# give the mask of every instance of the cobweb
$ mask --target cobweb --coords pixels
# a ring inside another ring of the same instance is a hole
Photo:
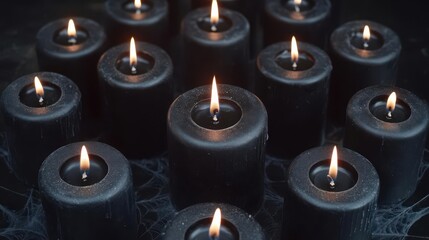
[[[169,199],[168,180],[168,156],[164,154],[156,158],[131,161],[137,203],[140,215],[139,239],[161,239],[160,235],[165,225],[176,213]],[[415,195],[405,202],[390,207],[380,207],[376,214],[375,222],[373,230],[373,239],[408,239],[415,223],[429,215],[429,188],[424,186],[429,178],[428,173],[429,164],[426,160],[421,168],[421,177],[425,182],[419,185]],[[30,189],[17,191],[3,187],[4,183],[0,183],[0,190],[4,193],[9,193],[14,197],[25,199],[23,206],[18,209],[12,209],[5,206],[3,202],[5,198],[0,198],[0,239],[48,239],[45,227],[45,218],[37,190]],[[265,199],[264,204],[255,217],[262,227],[268,239],[276,240],[280,238],[283,202],[283,193],[285,185],[284,173],[290,162],[267,156],[266,161]],[[8,155],[4,148],[0,148],[0,157],[6,160]],[[417,236],[413,239],[429,239],[429,234]],[[429,152],[425,152],[425,159],[429,159]],[[429,226],[429,221],[426,222],[421,226]]]

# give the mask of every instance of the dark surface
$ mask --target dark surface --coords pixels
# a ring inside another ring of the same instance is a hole
[[[427,14],[427,2],[420,0],[401,1],[381,0],[333,0],[333,15],[342,22],[357,19],[365,19],[377,21],[390,27],[399,35],[402,45],[402,51],[399,64],[398,85],[411,90],[420,96],[429,99],[429,32],[429,14]],[[4,89],[10,82],[20,76],[37,71],[37,62],[35,52],[35,37],[38,30],[49,21],[69,16],[83,16],[102,21],[102,1],[74,0],[55,1],[51,0],[25,0],[10,2],[1,8],[0,21],[0,90]],[[0,156],[6,161],[0,161],[0,239],[46,239],[45,221],[39,199],[38,191],[27,188],[18,182],[8,170],[8,155],[4,148],[0,148]],[[146,237],[156,239],[165,224],[174,214],[168,195],[167,159],[165,154],[149,161],[145,160],[133,161],[132,166],[136,197],[141,214],[140,240]],[[429,166],[427,161],[429,157],[426,151],[426,161],[420,170],[421,180],[414,195],[402,204],[379,209],[376,216],[372,239],[429,239],[429,231],[427,227],[429,223],[429,173],[423,174]],[[278,239],[280,228],[283,200],[281,195],[284,184],[284,171],[289,162],[269,157],[266,162],[266,190],[264,207],[256,216],[269,239]],[[341,129],[327,128],[329,142],[341,139]],[[4,131],[4,125],[0,121],[0,131]],[[184,1],[179,5],[188,5]],[[4,147],[4,138],[0,139]],[[175,3],[179,1],[171,0]]]

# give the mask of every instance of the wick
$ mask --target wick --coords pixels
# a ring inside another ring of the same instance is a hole
[[[77,42],[76,38],[74,37],[69,37],[68,42],[70,44],[76,44]]]
[[[140,8],[137,8],[136,10],[136,14],[141,14],[141,12]]]
[[[217,27],[214,23],[211,27],[211,31],[216,32],[217,31]]]
[[[364,41],[363,46],[365,49],[369,47],[369,45],[367,41]]]
[[[43,96],[39,96],[39,101],[38,101],[41,106],[45,103],[44,102]]]
[[[386,118],[390,120],[391,118],[392,120],[392,111],[388,110],[388,112]]]
[[[295,5],[295,10],[296,12],[300,12],[300,7],[297,5]]]
[[[296,70],[297,68],[297,62],[294,61],[292,65],[293,70]]]
[[[213,116],[213,118],[212,118],[214,122],[214,124],[217,124],[219,120],[217,114],[218,114],[218,110],[215,110]]]
[[[335,180],[329,175],[327,175],[327,176],[331,190],[332,189],[336,188],[335,187]]]
[[[85,182],[87,181],[88,176],[86,172],[87,171],[83,171],[82,176],[82,181]]]
[[[137,74],[137,70],[135,66],[133,64],[131,67],[131,72],[133,75]]]

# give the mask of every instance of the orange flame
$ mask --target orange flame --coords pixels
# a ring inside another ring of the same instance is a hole
[[[299,6],[300,4],[301,6],[302,1],[303,0],[294,0],[294,4]]]
[[[141,0],[135,0],[134,3],[135,8],[140,9],[142,5]]]
[[[371,34],[370,33],[370,29],[368,25],[365,25],[363,32],[363,38],[365,41],[369,41],[370,39]]]
[[[336,179],[338,172],[338,161],[337,148],[335,145],[332,154],[330,166],[329,170],[329,174],[328,174],[332,179]]]
[[[210,21],[212,25],[216,25],[218,23],[219,19],[219,12],[217,0],[213,0],[212,2],[211,11]]]
[[[137,55],[135,43],[134,39],[132,36],[130,43],[130,66],[134,67],[137,63]]]
[[[44,90],[42,85],[41,82],[37,76],[35,76],[34,81],[34,82],[36,93],[39,97],[43,97],[44,95]]]
[[[214,117],[220,110],[220,109],[218,93],[216,81],[215,75],[213,78],[212,87],[211,99],[210,108],[210,112]]]
[[[76,30],[76,28],[73,20],[71,18],[68,23],[68,27],[67,32],[68,37],[75,38],[77,37]]]
[[[221,219],[221,210],[218,208],[217,208],[214,214],[212,222],[209,229],[209,237],[213,239],[213,238],[215,239],[219,238],[220,233]]]
[[[293,35],[291,43],[291,56],[292,62],[296,63],[298,61],[299,57],[299,52],[298,50],[296,38]]]
[[[387,110],[391,112],[394,111],[394,110],[396,106],[396,101],[397,97],[395,92],[392,92],[388,98],[386,105]]]
[[[86,148],[83,144],[81,151],[80,160],[80,170],[82,171],[86,171],[90,169],[90,165],[89,156]]]

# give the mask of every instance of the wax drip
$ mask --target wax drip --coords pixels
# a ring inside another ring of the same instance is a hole
[[[332,189],[336,188],[335,187],[335,182],[334,178],[333,178],[329,175],[327,175],[327,176],[331,190]]]

